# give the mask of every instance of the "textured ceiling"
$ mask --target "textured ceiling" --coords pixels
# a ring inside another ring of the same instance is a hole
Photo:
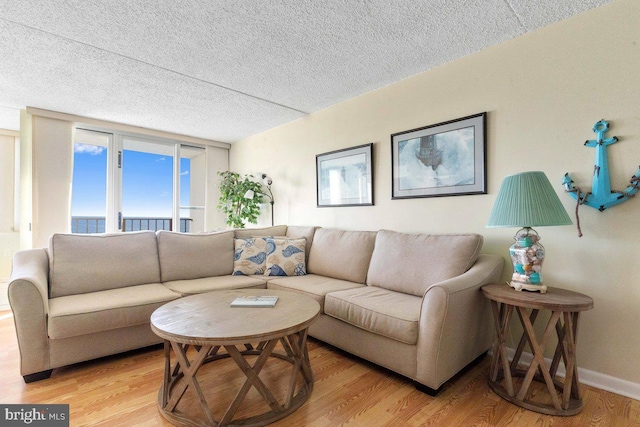
[[[319,110],[606,3],[611,0],[173,0],[0,0],[0,128],[19,129],[19,110],[29,106],[215,140],[229,143],[296,119]]]

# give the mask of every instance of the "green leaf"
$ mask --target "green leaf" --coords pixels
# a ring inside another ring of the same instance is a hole
[[[229,171],[217,172],[221,179],[219,188],[220,190],[220,196],[219,203],[217,207],[226,217],[226,224],[231,227],[236,228],[244,228],[245,222],[256,224],[264,201],[264,195],[262,192],[262,184],[253,180],[253,175],[247,175],[241,176],[238,173]],[[254,196],[251,200],[244,197],[248,190],[254,191]]]

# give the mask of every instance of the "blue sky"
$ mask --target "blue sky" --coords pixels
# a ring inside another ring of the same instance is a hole
[[[128,217],[172,217],[172,188],[173,158],[162,155],[125,150],[123,158],[123,216]],[[104,216],[106,211],[106,187],[107,149],[98,146],[76,144],[74,156],[74,175],[72,191],[72,216]],[[189,205],[190,159],[182,158],[181,163],[181,205]]]

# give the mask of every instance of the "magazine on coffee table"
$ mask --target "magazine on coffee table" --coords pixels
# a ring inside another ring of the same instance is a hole
[[[274,307],[278,300],[278,296],[242,296],[234,299],[231,303],[231,307]]]

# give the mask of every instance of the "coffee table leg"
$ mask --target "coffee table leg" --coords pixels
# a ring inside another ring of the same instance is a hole
[[[251,386],[253,385],[262,396],[274,412],[280,412],[282,409],[273,395],[258,376],[259,373],[270,356],[279,339],[275,339],[269,341],[256,361],[252,368],[235,346],[225,346],[225,348],[236,364],[245,375],[247,379],[239,391],[220,421],[220,425],[228,424],[232,419]]]
[[[169,391],[171,384],[171,358],[170,360],[171,347],[170,342],[164,339],[164,346],[165,366],[163,379],[162,394],[162,401],[161,405],[163,409],[167,406]]]
[[[195,359],[190,363],[185,352],[189,345],[184,345],[174,342],[170,342],[176,356],[176,376],[182,374],[185,380],[178,384],[176,390],[171,390],[171,397],[163,409],[168,412],[172,412],[183,396],[187,388],[191,388],[194,392],[207,419],[210,425],[217,425],[195,375],[208,355],[211,348],[210,346],[200,348]]]
[[[284,408],[287,409],[291,406],[295,393],[298,373],[300,373],[305,381],[305,384],[313,384],[313,379],[306,345],[307,335],[307,329],[296,334],[290,335],[288,338],[292,353],[293,358],[295,362],[292,368],[288,392]]]
[[[212,426],[239,425],[266,425],[289,414],[299,407],[308,397],[313,387],[313,377],[307,347],[307,329],[285,337],[261,342],[256,348],[250,345],[243,352],[234,345],[224,346],[226,354],[218,355],[218,347],[209,346],[197,348],[197,354],[193,361],[189,361],[187,354],[189,345],[165,341],[165,371],[162,389],[159,394],[159,404],[164,416],[171,421],[181,425],[201,425],[175,409],[187,390],[191,389],[199,402],[206,419],[205,425]],[[196,378],[199,368],[204,364],[225,357],[230,357],[247,378],[218,423],[215,419]],[[285,360],[293,365],[291,371],[285,403],[281,404],[272,392],[259,376],[261,371],[271,356]],[[267,413],[244,419],[233,419],[252,385],[257,390],[272,410]],[[301,375],[303,383],[296,395],[297,375]],[[283,344],[284,354],[274,351],[279,342]],[[258,356],[251,367],[245,356]],[[177,360],[172,368],[170,358],[171,348]]]

